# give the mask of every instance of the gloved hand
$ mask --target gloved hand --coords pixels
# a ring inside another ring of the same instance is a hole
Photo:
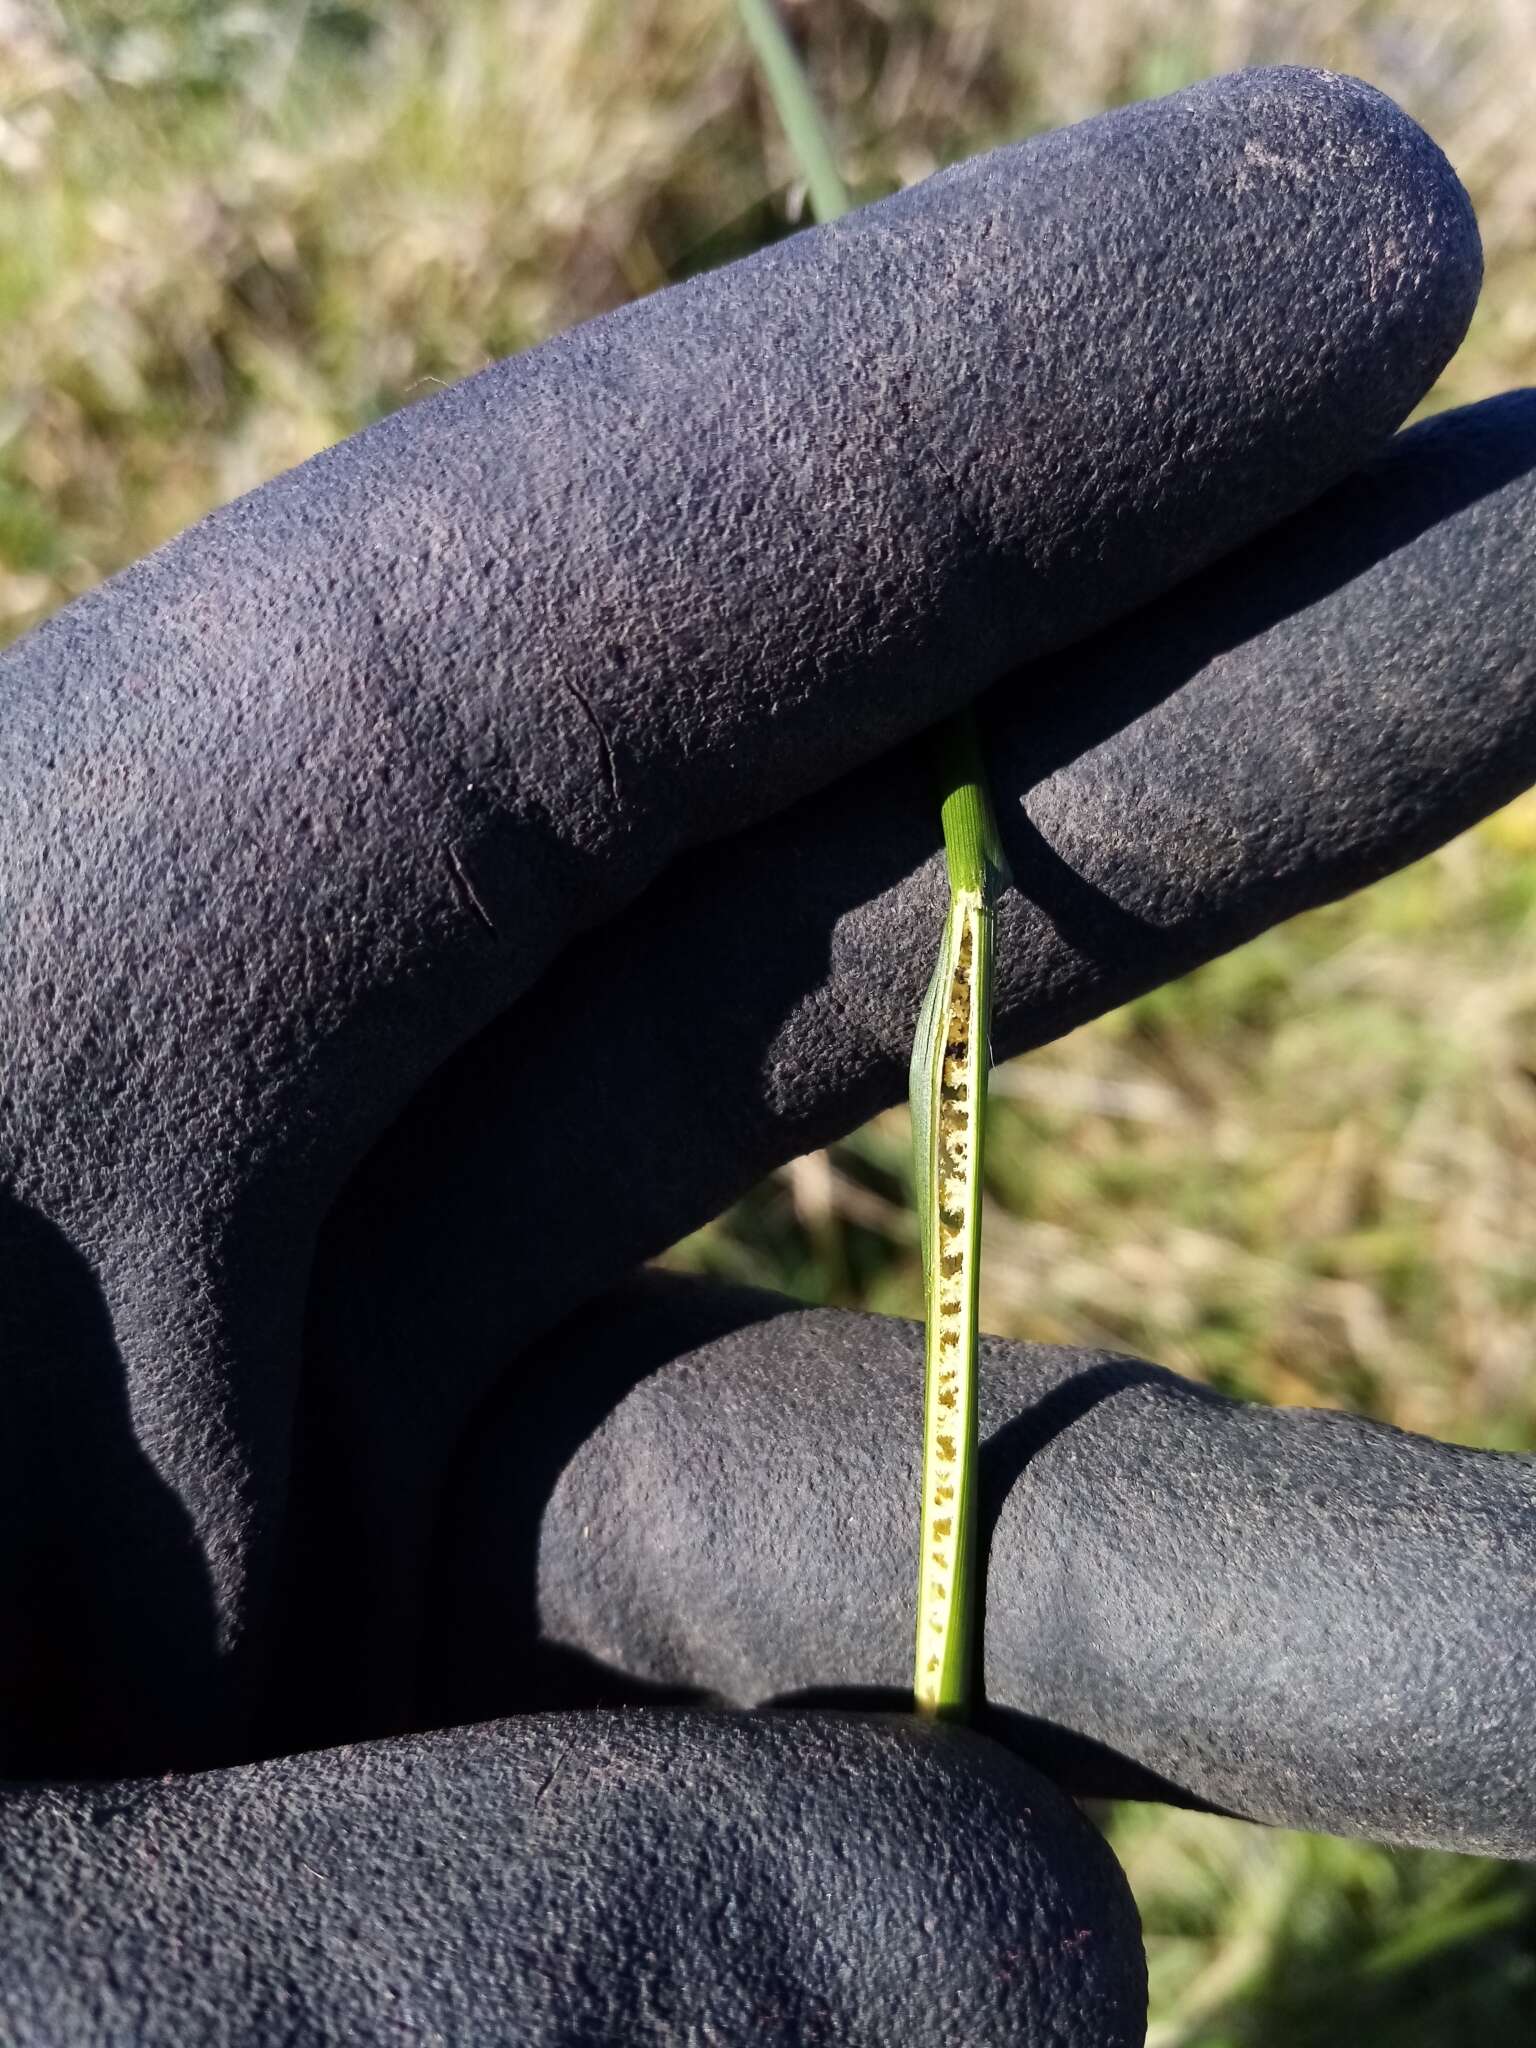
[[[1467,201],[1434,147],[1376,93],[1322,73],[1235,77],[980,160],[828,229],[623,311],[390,420],[220,513],[39,630],[0,664],[5,1077],[0,1106],[6,1768],[59,1781],[0,1804],[11,1958],[0,2008],[18,2040],[484,2039],[1136,2040],[1143,1994],[1132,1907],[1104,1849],[1047,1780],[990,1742],[880,1718],[559,1714],[257,1763],[249,1759],[660,1684],[751,1701],[900,1684],[915,1575],[916,1352],[910,1331],[653,1281],[586,1306],[777,1163],[897,1099],[943,900],[922,730],[978,693],[1016,888],[1000,918],[997,1052],[1012,1053],[1427,850],[1536,778],[1529,543],[1536,512],[1536,402],[1512,398],[1413,430],[1363,471],[1460,339],[1480,273]],[[1536,1552],[1531,1470],[1332,1419],[1262,1417],[1138,1366],[997,1347],[987,1366],[992,1542],[985,1643],[995,1726],[1077,1781],[1171,1789],[1272,1818],[1511,1848],[1533,1840],[1519,1751],[1536,1688],[1515,1596]],[[87,1779],[231,1768],[124,1787]]]

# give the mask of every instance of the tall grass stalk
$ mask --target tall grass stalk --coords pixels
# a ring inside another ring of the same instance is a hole
[[[914,1167],[924,1274],[925,1386],[914,1699],[920,1713],[964,1719],[970,1706],[976,1600],[977,1340],[983,1145],[991,1024],[995,897],[1005,870],[975,720],[969,709],[950,719],[943,732],[940,808],[949,883],[949,904],[939,958],[919,1019],[911,1066]],[[850,202],[815,95],[771,0],[737,0],[781,121],[807,182],[813,212],[822,223],[847,212]]]

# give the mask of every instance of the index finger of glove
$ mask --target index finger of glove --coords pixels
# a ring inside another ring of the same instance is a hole
[[[167,935],[198,905],[198,979],[240,988],[295,1022],[268,1053],[291,1076],[307,1045],[366,1007],[390,1076],[438,1057],[513,996],[562,937],[636,894],[678,851],[784,807],[965,703],[1013,665],[1086,635],[1301,505],[1370,455],[1422,395],[1465,330],[1481,271],[1467,198],[1435,145],[1377,92],[1326,73],[1243,73],[974,160],[854,217],[595,322],[388,420],[221,512],[42,629],[13,654],[0,738],[8,783],[50,827],[31,854],[61,888],[95,892],[48,975],[62,1005],[73,987],[162,988]],[[205,1004],[183,1046],[175,995],[159,1003],[154,1049],[173,1073],[218,1059]],[[379,1095],[354,1036],[319,1090],[334,1120],[358,1086]],[[267,1047],[242,1003],[232,1025],[245,1067]],[[410,998],[421,973],[435,977],[427,1016]]]

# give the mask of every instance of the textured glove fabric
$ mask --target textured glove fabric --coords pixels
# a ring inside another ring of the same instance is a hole
[[[1277,1824],[1519,1857],[1536,1856],[1536,1642],[1529,1597],[1536,1566],[1536,1458],[1472,1452],[1343,1415],[1238,1404],[1132,1358],[986,1341],[981,1366],[985,1726],[1080,1792],[1192,1800]],[[457,1490],[436,1660],[440,1710],[465,1711],[531,1685],[565,1701],[686,1688],[741,1705],[812,1699],[871,1704],[909,1692],[918,1548],[922,1332],[892,1319],[802,1308],[779,1297],[654,1274],[630,1285],[549,1344],[488,1426]]]
[[[867,763],[1023,661],[1081,638],[1306,502],[1372,452],[1427,387],[1464,331],[1480,277],[1478,239],[1465,196],[1436,148],[1380,94],[1327,73],[1246,73],[978,160],[839,224],[605,318],[387,421],[225,509],[42,627],[0,661],[0,928],[6,933],[0,1150],[8,1443],[0,1585],[14,1686],[5,1731],[16,1768],[121,1767],[239,1756],[272,1665],[282,1542],[300,1545],[292,1453],[354,1424],[359,1387],[341,1370],[299,1415],[303,1319],[318,1227],[349,1170],[443,1060],[524,997],[572,934],[612,918],[674,859]],[[437,1343],[369,1361],[366,1433],[340,1450],[369,1499],[364,1537],[406,1636],[438,1472],[431,1453],[390,1471],[377,1438],[407,1436],[420,1409],[452,1440],[506,1363]],[[550,1264],[536,1189],[502,1218],[503,1261],[519,1273]],[[566,1052],[533,1011],[513,1031],[541,1052],[540,1099],[577,1091]],[[326,1556],[294,1551],[295,1568],[340,1590]],[[589,1159],[563,1166],[592,1188],[610,1169]]]
[[[973,1736],[869,1717],[640,1714],[549,1716],[294,1758],[190,1778],[0,1795],[0,1903],[6,1934],[0,2033],[15,2048],[253,2048],[255,2044],[518,2043],[530,2048],[646,2048],[646,2044],[1008,2044],[1008,2048],[1137,2048],[1143,2037],[1146,1988],[1134,1905],[1107,1847],[1061,1793],[998,1747]]]

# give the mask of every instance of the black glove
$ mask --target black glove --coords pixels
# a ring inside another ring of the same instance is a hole
[[[551,1673],[534,1648],[536,1543],[565,1697],[644,1677],[746,1697],[896,1683],[915,1569],[914,1379],[907,1333],[648,1287],[572,1324],[576,1311],[775,1164],[897,1098],[942,900],[921,729],[1025,661],[987,703],[988,754],[1018,887],[1000,927],[998,1052],[1015,1051],[1427,850],[1536,776],[1530,669],[1536,406],[1511,399],[1417,430],[1321,505],[1106,636],[1098,631],[1316,498],[1371,455],[1437,374],[1467,321],[1480,267],[1467,201],[1437,151],[1378,94],[1325,74],[1240,76],[976,162],[852,219],[601,321],[389,421],[219,514],[31,636],[0,668],[7,1072],[0,1107],[8,1424],[0,1587],[12,1671],[3,1728],[13,1775],[244,1767],[208,1780],[11,1795],[0,1823],[27,1969],[7,2018],[20,2039],[519,2038],[1135,2039],[1141,1990],[1130,1905],[1106,1855],[1049,1786],[984,1741],[876,1721],[565,1717],[256,1765],[251,1756],[538,1704]],[[1506,1604],[1533,1551],[1526,1466],[1469,1458],[1439,1582],[1340,1504],[1448,1455],[1348,1423],[1262,1424],[1144,1370],[1004,1351],[989,1369],[995,1514],[987,1673],[999,1707],[1065,1731],[1058,1768],[1139,1766],[1224,1805],[1420,1839],[1529,1840],[1504,1772],[1536,1689],[1509,1642],[1485,1685],[1488,1785],[1455,1802],[1428,1760],[1413,1792],[1328,1718],[1401,1649],[1386,1606],[1427,1639],[1460,1587]],[[1274,1726],[1281,1671],[1243,1693],[1252,1554],[1210,1525],[1258,1498],[1284,1537],[1257,1557],[1299,1639],[1292,1722]],[[1243,1431],[1313,1429],[1272,1500]],[[1338,1548],[1346,1641],[1311,1591],[1324,1527]],[[555,1479],[556,1466],[647,1366],[678,1354]],[[1048,1475],[1063,1556],[1052,1577],[1031,1524]],[[683,1472],[632,1450],[688,1415]],[[852,1342],[868,1383],[823,1368]],[[609,1561],[574,1503],[602,1504]],[[1447,1707],[1446,1755],[1475,1747]]]

